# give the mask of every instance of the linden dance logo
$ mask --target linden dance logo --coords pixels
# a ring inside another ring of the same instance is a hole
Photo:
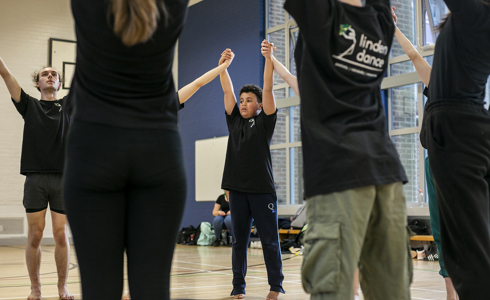
[[[355,30],[350,24],[340,24],[339,35],[348,40],[352,42],[352,43],[345,51],[338,55],[332,55],[332,57],[352,65],[365,69],[375,71],[381,71],[385,63],[385,59],[376,57],[372,54],[378,53],[384,55],[388,54],[388,47],[383,44],[382,39],[376,42],[368,39],[367,35],[361,34],[358,41]],[[356,69],[355,68],[346,66],[340,63],[335,63],[336,66],[369,76],[377,76],[376,74],[368,73],[364,71]],[[354,54],[356,46],[356,44],[361,50],[354,57],[346,58]]]

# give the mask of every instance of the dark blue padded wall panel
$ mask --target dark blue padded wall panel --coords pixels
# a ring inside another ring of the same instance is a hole
[[[229,48],[236,54],[235,58],[228,70],[231,77],[236,95],[242,85],[252,83],[262,86],[263,68],[264,61],[260,51],[260,44],[264,36],[264,0],[205,0],[190,7],[185,27],[179,41],[178,54],[178,78],[179,88],[183,87],[217,65],[220,55],[224,49]],[[179,126],[182,138],[188,189],[184,217],[181,226],[196,225],[203,221],[213,222],[212,211],[214,202],[195,202],[195,141],[199,140],[228,135],[225,117],[222,89],[218,78],[203,87],[186,102],[185,107],[179,113]]]

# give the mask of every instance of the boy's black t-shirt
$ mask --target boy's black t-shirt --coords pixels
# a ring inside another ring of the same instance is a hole
[[[225,112],[229,132],[229,136],[224,170],[222,182],[222,189],[251,193],[275,193],[272,165],[271,158],[270,145],[277,118],[277,111],[270,115],[265,114],[263,110],[256,116],[249,119],[245,119],[241,116],[237,105],[236,104],[230,116]]]
[[[317,195],[330,193],[364,186],[386,184],[397,182],[408,182],[397,152],[386,129],[386,121],[381,99],[380,85],[385,73],[394,32],[394,26],[388,0],[380,1],[367,0],[366,7],[356,7],[334,0],[286,0],[285,9],[293,16],[300,29],[295,55],[301,99],[301,122],[303,153],[305,194],[307,198]]]
[[[12,99],[17,110],[23,118],[25,123],[24,126],[20,173],[24,175],[30,172],[63,172],[64,164],[64,145],[66,136],[70,122],[70,117],[65,107],[66,101],[66,97],[56,101],[38,100],[28,95],[22,90],[19,104]]]
[[[110,1],[90,0],[71,0],[77,39],[77,63],[71,91],[76,107],[73,118],[88,122],[128,128],[177,130],[177,115],[178,107],[172,73],[172,66],[175,44],[183,28],[187,8],[188,0],[158,0],[164,3],[167,12],[165,14],[160,8],[160,17],[156,31],[148,41],[127,47],[113,31],[114,18],[110,13]]]
[[[433,102],[449,100],[471,101],[480,104],[484,103],[486,83],[490,74],[490,5],[485,5],[479,0],[444,0],[452,14],[451,15],[438,36],[435,47],[429,89],[430,98],[429,102]]]
[[[226,213],[230,210],[229,206],[229,202],[227,201],[226,200],[224,195],[220,195],[216,201],[215,203],[220,205],[220,210]]]

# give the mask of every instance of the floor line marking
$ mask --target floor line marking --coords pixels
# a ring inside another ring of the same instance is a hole
[[[203,272],[212,273],[224,275],[234,275],[231,273],[225,273],[216,271],[208,270],[204,270],[196,269],[181,267],[175,267],[177,268],[191,270],[195,271],[199,271]],[[267,278],[254,276],[247,276],[247,278],[251,278],[263,280],[267,280]],[[288,283],[299,284],[299,283],[292,281],[282,281]]]
[[[230,266],[222,266],[209,264],[195,263],[194,262],[178,261],[175,260],[171,262],[177,262],[189,264],[196,265],[208,266],[212,267],[228,269],[232,269],[231,268]],[[301,277],[301,274],[296,274],[284,273],[282,274],[293,276]],[[253,271],[266,273],[268,271],[261,270],[257,270],[253,269],[255,270]],[[249,267],[246,269],[250,269]]]

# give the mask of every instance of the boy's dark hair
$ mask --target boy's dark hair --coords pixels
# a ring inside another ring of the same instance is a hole
[[[241,93],[246,93],[250,92],[256,95],[258,104],[259,103],[262,103],[262,89],[259,87],[253,84],[247,84],[249,85],[244,85],[240,90],[239,95],[243,94]]]
[[[32,82],[33,82],[35,87],[36,87],[38,91],[40,91],[40,88],[35,86],[39,81],[39,75],[42,70],[46,68],[52,68],[57,71],[58,75],[58,78],[60,82],[60,87],[58,88],[58,92],[61,88],[61,84],[62,80],[61,74],[54,68],[50,65],[47,65],[38,70],[34,71],[31,75]]]

